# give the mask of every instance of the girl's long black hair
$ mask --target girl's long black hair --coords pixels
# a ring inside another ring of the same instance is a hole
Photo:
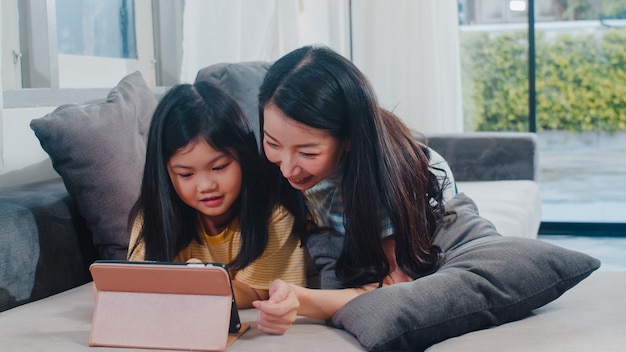
[[[130,214],[129,223],[130,228],[139,214],[143,217],[143,226],[138,237],[145,242],[145,260],[170,261],[193,241],[204,243],[198,231],[198,212],[184,203],[176,193],[167,170],[167,163],[174,153],[190,144],[205,140],[212,148],[228,154],[240,162],[242,170],[242,181],[241,192],[233,207],[233,215],[238,215],[242,241],[240,251],[228,266],[238,270],[250,264],[263,253],[268,242],[268,221],[277,202],[273,191],[266,183],[267,177],[256,139],[238,104],[218,87],[208,82],[199,82],[192,85],[184,84],[174,86],[161,99],[154,113],[148,136],[146,158],[140,195]]]
[[[442,199],[442,190],[436,177],[429,169],[428,148],[416,140],[411,132],[394,114],[379,107],[375,96],[366,78],[350,61],[328,48],[306,46],[285,55],[271,66],[260,89],[259,100],[260,123],[263,127],[265,105],[274,104],[287,116],[308,126],[325,130],[340,141],[350,140],[351,149],[344,157],[344,171],[342,189],[345,210],[346,234],[342,251],[336,265],[336,274],[348,288],[381,281],[389,272],[389,263],[381,246],[382,218],[386,213],[393,225],[396,244],[396,259],[401,269],[415,279],[435,270],[439,262],[439,249],[431,244],[432,237],[445,211]],[[273,177],[282,177],[276,164],[272,169]]]

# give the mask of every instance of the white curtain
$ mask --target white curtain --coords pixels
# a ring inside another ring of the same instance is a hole
[[[412,128],[425,133],[448,132],[463,132],[463,124],[461,103],[457,0],[190,0],[186,0],[183,21],[183,52],[181,82],[193,82],[198,70],[214,63],[262,60],[271,61],[302,45],[316,43],[327,44],[349,59],[351,44],[353,61],[369,78],[382,105],[393,110]],[[350,20],[352,20],[352,43],[350,35]],[[352,8],[352,18],[350,18],[350,3]]]
[[[353,26],[353,61],[366,75],[370,80],[382,105],[394,111],[412,128],[424,133],[463,132],[463,127],[459,53],[457,0],[352,0]]]
[[[3,149],[4,145],[3,128],[3,112],[4,108],[3,101],[4,91],[2,79],[2,75],[0,74],[0,93],[2,93],[0,96],[0,175],[4,169],[4,158]],[[1,52],[0,59],[0,73],[2,72],[2,58],[4,55],[3,31],[2,12],[2,7],[0,4],[0,54]]]
[[[183,17],[183,52],[181,74],[181,82],[193,82],[198,70],[212,64],[224,62],[255,61],[255,60],[272,61],[292,50],[307,44],[325,44],[349,58],[349,0],[186,0]]]

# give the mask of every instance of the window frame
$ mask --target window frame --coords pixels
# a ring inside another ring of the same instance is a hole
[[[85,104],[101,102],[115,83],[106,85],[101,88],[62,88],[59,76],[60,67],[68,55],[59,55],[57,51],[55,14],[56,0],[3,0],[2,23],[5,28],[2,43],[3,64],[2,69],[3,81],[10,63],[18,76],[21,72],[21,80],[16,81],[15,75],[10,78],[15,84],[2,84],[2,109],[48,106],[55,106],[66,103]],[[182,16],[184,1],[152,0],[135,0],[135,7],[138,59],[108,59],[80,56],[81,60],[90,61],[97,66],[91,68],[102,70],[101,64],[108,62],[114,65],[126,65],[126,75],[140,69],[146,81],[156,94],[160,94],[168,87],[178,83],[180,72],[182,32]],[[19,56],[16,63],[5,61],[12,58],[13,50]],[[18,18],[19,13],[21,20],[12,22],[4,19]],[[122,79],[123,74],[114,75],[116,80]]]

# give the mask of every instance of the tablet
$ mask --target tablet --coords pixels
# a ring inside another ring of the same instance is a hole
[[[131,262],[126,261],[96,261],[90,267],[96,290],[96,301],[92,322],[89,345],[96,346],[131,347],[213,351],[224,351],[228,345],[229,335],[241,331],[241,325],[227,268],[225,264],[208,263]]]

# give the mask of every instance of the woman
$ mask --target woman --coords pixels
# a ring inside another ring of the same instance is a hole
[[[340,235],[340,252],[337,259],[319,270],[335,270],[336,282],[322,281],[322,288],[349,288],[331,291],[312,290],[287,284],[279,280],[271,284],[269,301],[253,303],[262,313],[258,328],[269,333],[284,333],[297,314],[328,319],[342,306],[357,295],[384,284],[410,281],[435,271],[440,261],[440,249],[430,244],[439,220],[445,215],[444,201],[455,194],[451,173],[443,160],[431,150],[419,142],[411,132],[394,114],[381,108],[365,76],[349,61],[329,48],[306,46],[287,54],[271,66],[260,89],[259,108],[263,137],[263,152],[267,160],[274,164],[273,172],[282,174],[283,192],[302,192],[320,230]],[[319,252],[308,243],[311,253]]]

